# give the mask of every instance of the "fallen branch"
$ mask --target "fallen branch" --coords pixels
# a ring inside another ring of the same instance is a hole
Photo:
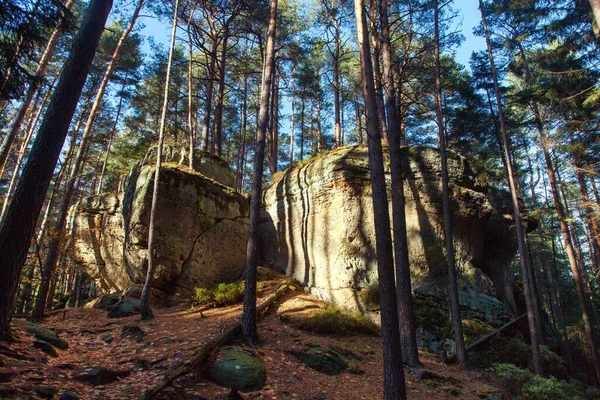
[[[218,349],[226,343],[237,336],[242,330],[241,321],[237,321],[226,328],[216,337],[211,340],[194,353],[192,359],[166,375],[165,379],[143,394],[140,400],[150,400],[174,381],[178,378],[192,372],[202,365],[211,353]],[[291,284],[290,280],[279,287],[276,292],[267,297],[257,308],[257,315],[261,314],[275,301],[286,292]]]
[[[465,350],[468,351],[485,343],[494,337],[498,334],[512,326],[522,319],[526,317],[527,314],[523,314],[517,318],[507,323],[501,327],[494,331],[484,336],[466,347]],[[456,361],[456,354],[448,358],[449,363]]]

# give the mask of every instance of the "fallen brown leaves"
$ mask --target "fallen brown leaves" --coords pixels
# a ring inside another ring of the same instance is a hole
[[[41,325],[55,330],[70,343],[67,350],[58,350],[59,357],[51,358],[31,346],[32,336],[18,327],[14,329],[18,342],[6,345],[9,350],[20,355],[19,360],[1,354],[0,373],[12,373],[10,380],[0,384],[11,393],[10,398],[38,398],[34,391],[36,386],[50,386],[56,388],[59,394],[69,389],[84,400],[109,399],[139,399],[144,391],[162,380],[169,369],[179,366],[200,347],[241,315],[241,305],[216,309],[208,309],[200,313],[181,306],[155,310],[155,320],[144,322],[137,316],[112,320],[107,318],[105,312],[92,309],[69,309],[63,317],[62,313],[49,316]],[[267,384],[260,392],[243,394],[245,399],[376,399],[382,397],[381,338],[374,336],[332,337],[321,336],[301,331],[281,321],[280,316],[317,308],[322,304],[307,294],[297,291],[287,295],[270,309],[259,323],[259,334],[263,342],[258,354],[262,356],[268,373]],[[440,364],[432,355],[420,353],[426,368],[439,376],[434,379],[421,380],[406,369],[406,380],[410,399],[477,399],[498,391],[485,382],[477,372],[461,372],[457,367]],[[346,371],[337,376],[328,376],[306,367],[287,351],[317,344],[324,348],[339,347],[360,355],[362,361],[350,360],[349,365],[361,370],[365,373],[357,376]],[[226,399],[229,391],[206,381],[194,374],[189,374],[159,395],[158,399]],[[116,370],[130,370],[131,375],[114,383],[96,387],[71,379],[78,371],[89,366],[101,366]],[[138,325],[146,334],[140,342],[121,337],[123,326]],[[264,297],[277,288],[275,284],[265,286]]]

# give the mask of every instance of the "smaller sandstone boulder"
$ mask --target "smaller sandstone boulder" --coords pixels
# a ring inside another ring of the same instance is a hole
[[[43,398],[53,398],[57,394],[57,390],[55,388],[47,386],[37,386],[34,390],[36,394]]]
[[[87,308],[91,308],[105,310],[109,309],[119,302],[121,296],[121,292],[115,292],[117,293],[106,294],[96,298],[88,303],[83,307]]]
[[[290,351],[290,354],[294,355],[296,358],[309,367],[327,375],[339,375],[341,371],[348,368],[347,364],[338,353],[332,350],[325,350],[320,347],[310,347],[306,350],[301,351],[295,350]]]
[[[65,391],[60,395],[59,400],[79,400],[79,396],[78,396],[73,392],[69,391]]]
[[[55,349],[52,345],[42,340],[35,340],[32,345],[35,348],[37,348],[41,350],[45,353],[52,357],[58,357],[58,354]]]
[[[141,308],[141,304],[139,300],[130,298],[126,298],[121,300],[109,309],[108,316],[110,318],[120,318],[135,315],[140,313]]]
[[[39,326],[31,323],[25,323],[25,330],[34,335],[38,339],[50,344],[55,347],[64,350],[68,348],[68,343],[64,340],[59,338],[57,333],[53,331]]]
[[[102,367],[87,367],[82,371],[78,374],[74,376],[74,379],[80,381],[88,383],[94,386],[103,385],[111,383],[121,378],[126,377],[130,375],[130,371],[118,371],[112,370]]]
[[[232,347],[222,349],[216,361],[207,369],[206,374],[207,379],[218,385],[228,388],[236,388],[240,391],[244,392],[257,391],[264,387],[266,380],[266,370],[260,358],[248,352],[241,349]]]

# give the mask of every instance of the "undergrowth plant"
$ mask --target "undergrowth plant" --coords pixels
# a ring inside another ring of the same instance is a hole
[[[194,306],[200,306],[209,305],[213,307],[217,307],[234,304],[239,302],[243,299],[244,287],[244,282],[235,282],[233,283],[221,283],[210,288],[202,287],[195,288],[193,303]]]
[[[545,377],[537,375],[531,371],[526,369],[522,369],[510,363],[495,363],[487,370],[510,395],[515,398],[527,400],[567,400],[600,399],[600,391],[592,387],[584,387],[579,381],[573,380],[569,382],[562,380],[558,380],[555,376]]]
[[[328,305],[327,307],[320,309],[309,315],[303,316],[292,317],[288,319],[290,323],[303,330],[319,334],[332,335],[376,334],[379,334],[379,327],[372,321],[359,312],[355,312],[344,308]]]

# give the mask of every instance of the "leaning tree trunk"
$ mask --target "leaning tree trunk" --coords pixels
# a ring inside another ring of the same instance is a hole
[[[375,228],[377,265],[381,313],[381,330],[383,345],[384,400],[406,399],[406,390],[402,362],[402,357],[398,319],[397,301],[394,280],[394,265],[388,203],[384,171],[381,138],[375,91],[370,51],[366,17],[362,0],[354,0],[361,67],[362,88],[367,110],[367,126],[368,148],[373,201],[374,222]]]
[[[62,197],[57,219],[55,223],[54,230],[48,249],[46,258],[42,272],[42,280],[40,286],[35,308],[30,319],[37,322],[43,318],[46,307],[46,298],[49,292],[49,286],[55,270],[60,252],[60,247],[63,236],[69,209],[74,192],[76,180],[78,178],[87,148],[88,141],[92,133],[92,129],[109,81],[121,55],[121,51],[125,41],[131,32],[134,26],[145,0],[139,0],[135,10],[127,27],[121,36],[116,46],[109,64],[105,72],[90,112],[80,141],[78,150],[69,175]]]
[[[44,80],[46,69],[50,62],[63,31],[63,23],[59,21],[58,27],[54,29],[43,53],[39,61],[35,75],[27,91],[9,131],[5,137],[0,148],[0,176],[3,175],[5,164],[11,147],[21,127],[23,121],[28,110],[35,93],[39,90]],[[64,7],[69,10],[74,1],[68,0]]]
[[[149,306],[149,301],[155,266],[154,244],[155,224],[157,205],[158,193],[162,154],[165,133],[166,119],[168,108],[168,100],[169,84],[176,37],[179,0],[175,0],[170,48],[166,74],[165,78],[164,97],[160,125],[156,164],[149,222],[148,251],[148,266],[146,279],[140,299],[141,305],[141,315],[144,320],[153,319],[153,314]]]
[[[256,323],[257,319],[256,311],[257,269],[257,262],[259,234],[258,228],[261,203],[262,183],[264,170],[265,142],[268,125],[269,98],[274,71],[274,45],[276,33],[278,0],[271,0],[269,21],[263,73],[261,85],[258,127],[255,142],[255,151],[251,200],[250,208],[249,235],[247,249],[247,261],[244,298],[243,305],[242,326],[243,334],[250,343],[255,343],[258,339]]]
[[[448,294],[450,299],[451,314],[456,346],[456,353],[459,363],[463,369],[468,369],[467,357],[463,333],[460,311],[455,254],[453,243],[453,235],[452,214],[450,202],[449,183],[446,142],[443,122],[441,77],[440,64],[439,23],[439,5],[438,0],[434,1],[434,30],[435,75],[436,89],[435,100],[436,118],[438,129],[438,138],[439,142],[442,176],[442,192],[446,254],[448,270],[449,288]]]
[[[518,199],[513,169],[513,165],[502,106],[498,81],[490,39],[482,0],[479,0],[479,4],[490,63],[497,105],[507,170],[513,209],[513,216],[516,230],[523,280],[523,288],[526,305],[534,369],[538,375],[542,375],[543,371],[534,307],[531,290],[531,285],[527,262],[527,252],[525,242],[525,238]]]
[[[408,252],[408,245],[405,212],[405,204],[402,160],[401,156],[400,129],[396,106],[392,51],[390,43],[390,38],[387,0],[378,0],[380,12],[381,42],[381,47],[383,66],[383,87],[386,95],[385,100],[388,124],[388,138],[390,150],[390,161],[394,247],[394,254],[396,262],[396,279],[401,338],[403,362],[412,367],[420,365],[416,336],[416,331],[413,313],[412,293]]]
[[[112,7],[112,0],[91,0],[79,32],[74,41],[72,50],[65,64],[59,81],[29,156],[0,233],[0,264],[2,268],[0,283],[0,332],[4,332],[18,284],[20,274],[28,252],[36,221],[41,209],[45,195],[86,79],[109,12]]]

